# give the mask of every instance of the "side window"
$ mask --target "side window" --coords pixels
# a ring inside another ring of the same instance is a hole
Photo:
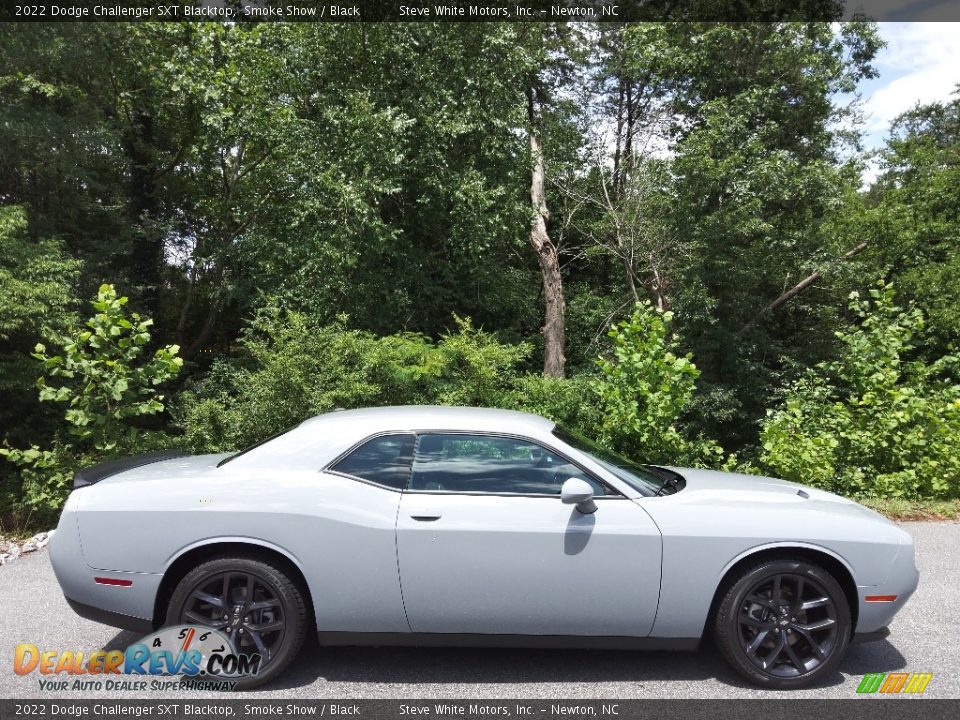
[[[374,437],[360,446],[330,469],[331,470],[361,478],[368,481],[398,489],[404,489],[410,476],[415,440],[415,436],[411,434],[397,434]]]
[[[572,477],[580,478],[591,484],[597,495],[604,495],[605,488],[573,464],[537,444],[519,439],[492,436],[453,434],[426,434],[419,436],[410,487],[414,491],[470,492],[535,494],[559,494],[564,481]]]

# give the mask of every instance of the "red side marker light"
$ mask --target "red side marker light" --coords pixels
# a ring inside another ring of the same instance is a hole
[[[866,602],[893,602],[897,600],[897,595],[868,595],[864,597]]]
[[[103,585],[123,587],[129,587],[133,584],[132,580],[126,579],[103,577],[95,577],[94,579],[97,584]]]

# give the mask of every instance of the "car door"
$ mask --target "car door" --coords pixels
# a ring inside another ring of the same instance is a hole
[[[418,437],[411,480],[401,499],[397,523],[397,551],[404,604],[411,630],[426,633],[489,633],[502,634],[647,636],[656,614],[660,582],[661,538],[655,524],[639,506],[616,493],[550,448],[530,439],[496,435],[429,432]],[[559,501],[560,484],[569,477],[580,477],[595,487],[597,511],[589,515]]]

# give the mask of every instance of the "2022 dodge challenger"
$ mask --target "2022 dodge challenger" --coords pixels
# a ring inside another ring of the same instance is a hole
[[[771,478],[635,464],[538,416],[502,410],[440,407],[397,407],[328,412],[241,453],[194,456],[154,454],[106,463],[79,472],[49,549],[53,567],[68,602],[81,616],[142,632],[177,623],[211,626],[227,633],[239,652],[261,654],[262,672],[245,685],[268,682],[292,662],[308,633],[316,630],[322,644],[475,645],[694,649],[708,632],[734,670],[768,688],[801,688],[833,674],[851,641],[885,638],[888,624],[919,582],[911,536],[871,510],[827,492]]]

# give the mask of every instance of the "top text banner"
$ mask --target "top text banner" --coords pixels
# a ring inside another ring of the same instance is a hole
[[[447,2],[420,0],[256,0],[13,0],[0,0],[0,21],[25,22],[71,21],[76,22],[147,21],[182,22],[470,22],[624,22],[661,21],[828,21],[866,19],[881,21],[960,21],[960,2],[956,0],[529,0],[451,0]]]

